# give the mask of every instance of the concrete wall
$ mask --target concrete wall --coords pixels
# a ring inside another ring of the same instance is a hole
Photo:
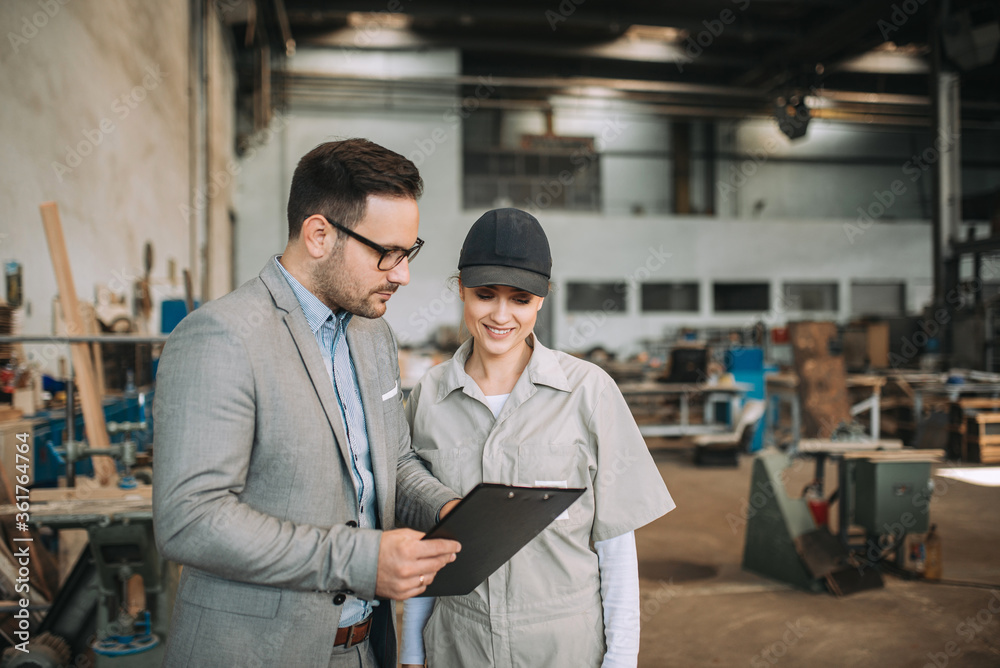
[[[0,164],[0,258],[23,264],[25,301],[21,331],[27,334],[52,333],[51,303],[57,289],[37,205],[48,200],[58,202],[78,296],[92,302],[97,284],[131,296],[133,281],[143,273],[142,245],[149,240],[154,248],[155,299],[182,295],[181,285],[171,286],[167,279],[168,258],[176,262],[176,276],[192,264],[189,223],[185,210],[191,189],[200,186],[189,178],[191,142],[188,113],[189,21],[188,2],[139,3],[122,0],[71,2],[56,0],[7,0],[0,5],[0,100],[0,125],[3,129],[4,158]],[[231,47],[219,25],[211,25],[216,44],[210,55],[215,121],[211,129],[216,162],[231,159],[234,75]],[[213,296],[228,292],[232,253],[224,236],[214,238],[212,266],[226,280],[212,278]],[[225,191],[211,200],[211,207],[229,208]],[[158,332],[158,307],[151,326]]]

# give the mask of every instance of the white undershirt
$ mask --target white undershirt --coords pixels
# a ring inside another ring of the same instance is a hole
[[[505,403],[511,393],[506,394],[485,396],[486,402],[493,413],[495,418],[497,418]]]

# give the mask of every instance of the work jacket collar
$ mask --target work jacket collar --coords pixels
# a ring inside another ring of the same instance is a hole
[[[545,385],[560,391],[570,392],[572,388],[554,352],[542,345],[532,333],[529,337],[529,343],[534,349],[525,370],[515,386],[514,393],[524,380],[532,386]],[[464,367],[473,349],[474,339],[469,337],[457,350],[439,386],[437,401],[441,401],[456,389],[464,388],[470,396],[482,393],[465,371]],[[475,392],[469,391],[475,387]]]

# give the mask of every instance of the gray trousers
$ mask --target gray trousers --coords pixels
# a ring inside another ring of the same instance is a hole
[[[329,668],[380,668],[377,662],[369,639],[363,642],[350,648],[346,648],[342,646],[335,647],[330,658]]]

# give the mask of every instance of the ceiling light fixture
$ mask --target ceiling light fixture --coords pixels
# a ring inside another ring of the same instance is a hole
[[[405,30],[411,27],[413,21],[413,17],[404,13],[396,12],[380,11],[382,12],[350,12],[347,16],[347,24],[352,28],[358,29],[376,27],[381,29],[398,30]]]
[[[688,35],[687,31],[682,29],[666,26],[632,25],[624,33],[624,38],[630,41],[661,42],[668,42],[679,43],[685,39]]]

